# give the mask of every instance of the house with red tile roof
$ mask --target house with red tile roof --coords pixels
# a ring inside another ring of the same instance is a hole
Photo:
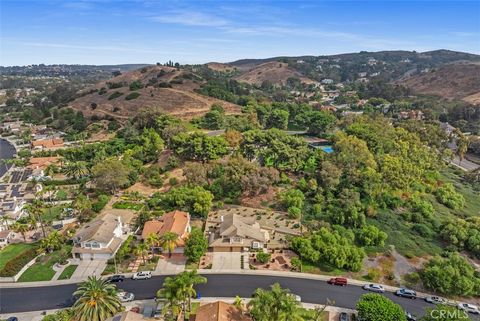
[[[51,139],[46,139],[36,140],[32,142],[32,148],[37,149],[53,149],[60,148],[64,147],[64,143],[63,139],[59,138],[55,138]]]
[[[145,239],[151,234],[155,234],[160,237],[166,233],[171,232],[176,233],[179,237],[177,245],[178,245],[176,252],[183,252],[184,243],[189,234],[191,230],[190,221],[190,217],[189,213],[181,211],[176,210],[171,212],[166,213],[158,219],[152,220],[145,222],[144,227],[142,233],[142,238]]]

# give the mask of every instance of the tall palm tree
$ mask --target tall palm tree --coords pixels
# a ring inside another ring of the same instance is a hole
[[[50,252],[57,250],[61,248],[63,243],[63,238],[61,234],[56,231],[55,231],[51,233],[47,236],[47,237],[41,240],[41,246],[45,251]]]
[[[148,253],[148,247],[145,243],[141,243],[137,245],[137,246],[134,250],[134,254],[138,256],[141,256],[143,260],[143,264],[146,265],[146,261],[145,257]]]
[[[28,219],[28,223],[29,229],[34,230],[37,228],[37,221],[35,217],[36,216],[30,215]]]
[[[42,219],[43,213],[44,204],[41,200],[37,199],[35,199],[31,204],[27,204],[24,206],[24,210],[26,210],[28,214],[36,218],[36,219],[40,224],[42,231],[43,237],[46,237],[45,227]]]
[[[181,294],[180,285],[177,278],[167,277],[165,280],[161,289],[157,291],[157,298],[165,300],[166,302],[162,311],[165,316],[167,320],[177,320],[178,315],[182,312],[182,305],[183,299]]]
[[[195,285],[207,283],[207,278],[198,274],[196,269],[191,271],[185,271],[181,273],[178,277],[182,285],[183,283],[182,291],[184,295],[188,302],[188,311],[191,311],[191,298],[197,296],[197,292],[194,288]]]
[[[78,288],[74,293],[78,298],[73,307],[75,314],[74,320],[79,321],[103,321],[121,311],[123,307],[117,296],[115,285],[94,276],[92,277],[88,277],[88,280],[80,284]]]
[[[255,321],[268,321],[272,320],[281,321],[292,321],[303,320],[299,314],[299,302],[297,302],[294,296],[286,289],[282,289],[278,283],[276,283],[271,286],[271,290],[257,289],[254,293],[254,297],[248,304],[252,316]]]
[[[149,246],[152,253],[153,255],[154,251],[154,247],[159,245],[160,239],[158,235],[159,234],[154,233],[150,233],[145,240],[145,243]]]
[[[13,226],[13,230],[17,233],[20,233],[22,236],[25,242],[27,242],[26,237],[26,232],[30,231],[29,230],[29,226],[26,224],[19,223],[15,223]]]
[[[171,257],[174,250],[177,247],[179,235],[173,232],[167,232],[161,236],[160,239],[160,243],[159,243],[163,250],[167,250],[169,254],[169,257]]]

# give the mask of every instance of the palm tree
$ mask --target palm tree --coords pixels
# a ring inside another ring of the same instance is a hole
[[[245,306],[243,301],[240,296],[237,295],[234,300],[233,305],[243,314],[245,310]]]
[[[194,288],[195,285],[208,283],[207,282],[207,278],[198,274],[196,269],[191,271],[185,271],[181,273],[178,277],[184,285],[184,287],[182,291],[187,299],[188,303],[188,311],[191,311],[191,298],[197,296],[196,290]]]
[[[137,256],[141,256],[143,260],[143,264],[146,265],[146,262],[145,255],[149,254],[148,253],[148,247],[145,243],[141,243],[139,244],[138,244],[134,251],[134,254]]]
[[[74,320],[79,321],[103,321],[121,311],[123,307],[117,296],[115,285],[94,276],[92,277],[88,277],[88,280],[80,284],[78,288],[74,293],[78,298],[73,307],[75,314]]]
[[[157,298],[165,300],[166,302],[162,311],[165,316],[167,320],[177,320],[177,316],[182,312],[182,297],[180,289],[180,285],[177,278],[167,277],[165,280],[161,289],[157,291]]]
[[[26,232],[30,231],[29,230],[29,226],[26,224],[19,223],[15,223],[13,226],[13,230],[17,233],[20,233],[23,237],[25,242],[27,242],[26,237]]]
[[[252,316],[255,321],[267,321],[271,320],[282,321],[292,321],[303,320],[299,314],[299,303],[291,293],[286,289],[282,289],[278,283],[276,283],[271,286],[271,290],[257,289],[254,293],[254,297],[248,304]]]
[[[78,161],[74,162],[69,162],[64,165],[62,169],[62,171],[67,177],[75,179],[81,178],[81,177],[86,175],[88,171],[87,172],[86,162],[82,161]]]
[[[159,245],[160,239],[158,235],[159,234],[154,233],[150,233],[145,240],[145,243],[149,246],[152,253],[153,255],[154,251],[154,247]]]
[[[36,218],[32,215],[30,215],[28,219],[28,223],[29,229],[34,230],[37,228],[37,222]]]
[[[38,199],[36,199],[30,204],[28,204],[24,206],[24,210],[25,210],[39,222],[42,230],[43,237],[45,238],[46,236],[45,227],[42,218],[43,214],[43,210],[41,209],[45,206],[44,205],[42,201]]]
[[[169,253],[169,257],[171,257],[174,250],[176,248],[179,236],[176,233],[172,232],[167,232],[161,236],[160,239],[160,246],[161,246],[163,250],[167,250]]]
[[[60,249],[62,247],[63,239],[62,235],[56,231],[54,231],[45,238],[41,240],[41,246],[45,251],[50,252]]]

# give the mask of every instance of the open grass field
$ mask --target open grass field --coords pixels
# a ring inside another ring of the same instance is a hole
[[[4,267],[7,262],[21,254],[23,252],[31,248],[34,248],[38,246],[35,244],[31,244],[19,243],[17,244],[10,244],[0,251],[0,271]]]

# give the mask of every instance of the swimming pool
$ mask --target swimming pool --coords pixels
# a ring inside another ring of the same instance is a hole
[[[332,146],[324,145],[326,146],[320,146],[320,147],[324,152],[328,153],[332,153],[333,151],[333,150]]]

